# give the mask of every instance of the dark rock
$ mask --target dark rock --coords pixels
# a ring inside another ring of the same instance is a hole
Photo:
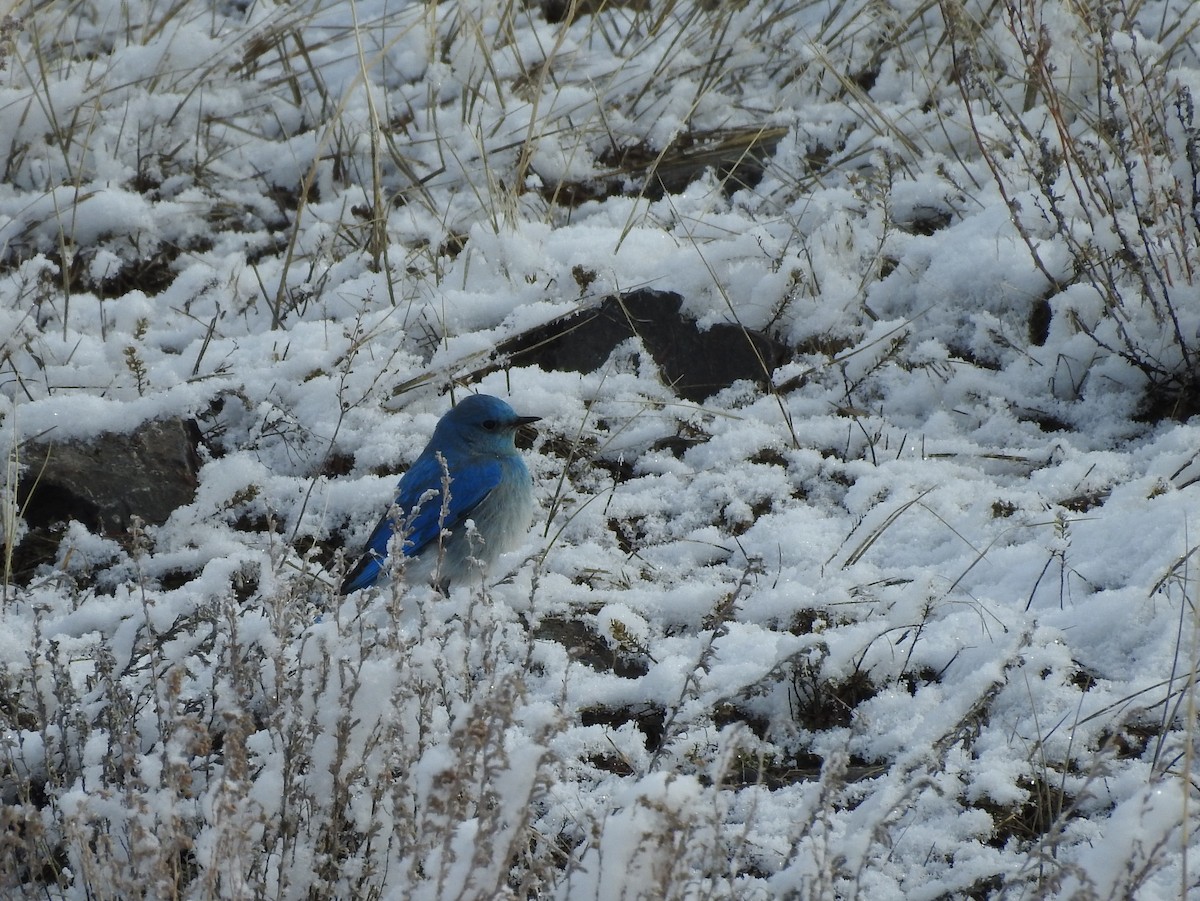
[[[596,633],[585,623],[579,620],[559,617],[546,617],[541,620],[532,635],[536,639],[556,642],[568,650],[573,659],[599,672],[610,672],[622,678],[632,679],[644,676],[649,670],[645,660],[612,648],[604,637]]]
[[[104,434],[87,443],[64,443],[44,442],[25,446],[21,452],[28,467],[17,489],[27,525],[33,530],[44,529],[69,520],[77,520],[95,532],[115,537],[126,533],[134,516],[149,524],[163,524],[173,510],[193,500],[200,462],[196,451],[198,437],[195,425],[189,421],[174,419],[146,423],[134,434]]]
[[[660,749],[665,732],[667,717],[666,711],[658,705],[648,703],[641,705],[633,705],[622,707],[598,706],[581,709],[579,713],[580,723],[584,726],[601,725],[614,729],[618,729],[625,724],[631,722],[644,734],[646,750],[653,752]]]
[[[540,192],[549,202],[568,207],[616,196],[634,196],[656,201],[666,195],[681,193],[712,170],[722,192],[728,198],[740,190],[757,186],[782,139],[788,134],[788,127],[749,127],[681,133],[665,148],[642,142],[624,146],[611,145],[597,155],[596,163],[603,171],[584,179],[545,180]]]
[[[1048,299],[1044,298],[1036,299],[1031,308],[1028,322],[1029,338],[1031,344],[1039,347],[1044,346],[1048,339],[1052,320],[1052,308]]]
[[[905,215],[897,215],[895,223],[902,231],[917,235],[930,236],[950,225],[953,220],[953,211],[942,207],[930,205],[918,205],[907,211]]]
[[[664,380],[684,399],[700,402],[742,378],[766,385],[772,372],[785,359],[786,347],[764,333],[729,324],[717,324],[703,332],[681,312],[682,296],[672,292],[643,289],[625,294],[607,297],[595,308],[564,316],[500,344],[496,351],[514,365],[536,365],[548,370],[591,372],[602,366],[619,342],[637,336],[658,365]]]
[[[616,8],[624,8],[639,12],[643,12],[649,9],[649,0],[574,0],[542,0],[541,7],[544,17],[548,23],[557,24],[566,21],[575,21],[584,16],[589,16]]]

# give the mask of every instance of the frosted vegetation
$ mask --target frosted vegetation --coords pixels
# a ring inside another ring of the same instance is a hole
[[[52,0],[15,6],[0,26],[0,442],[8,462],[0,512],[6,543],[0,648],[0,893],[9,898],[442,899],[1171,898],[1197,889],[1196,687],[1200,626],[1193,592],[1200,469],[1200,215],[1198,8],[1191,0],[775,0],[346,2]],[[332,590],[443,411],[450,386],[500,395],[543,421],[527,454],[540,507],[529,539],[487,582],[441,596],[402,584],[340,600]],[[32,444],[131,432],[162,417],[194,418],[202,434],[198,492],[165,523],[110,536],[64,522],[46,559],[21,570],[29,514],[16,483],[37,480]],[[641,286],[677,292],[701,327],[730,322],[785,344],[783,365],[697,402],[682,399],[635,339],[587,374],[496,364],[493,346],[556,317]]]

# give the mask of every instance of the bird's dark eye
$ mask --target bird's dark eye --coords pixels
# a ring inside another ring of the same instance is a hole
[[[483,429],[490,432],[495,430],[498,426],[498,421],[491,419],[482,422],[481,425]]]

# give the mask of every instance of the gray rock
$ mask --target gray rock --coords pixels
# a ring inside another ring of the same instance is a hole
[[[546,370],[589,372],[600,368],[620,341],[637,336],[655,361],[665,382],[681,397],[698,403],[741,379],[751,380],[767,387],[772,373],[788,356],[788,348],[765,333],[727,323],[717,324],[702,332],[682,311],[683,297],[673,292],[644,289],[606,298],[594,308],[563,316],[502,343],[496,348],[497,356],[514,365],[536,365]]]
[[[149,524],[162,524],[177,507],[189,503],[194,498],[200,461],[196,450],[198,437],[194,423],[180,419],[147,422],[133,434],[103,434],[88,443],[56,443],[50,440],[28,445],[22,449],[23,460],[28,464],[18,490],[30,529],[44,529],[73,518],[93,531],[115,537],[126,533],[134,516]]]

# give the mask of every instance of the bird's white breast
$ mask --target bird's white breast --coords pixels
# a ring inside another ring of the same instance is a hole
[[[514,549],[520,545],[531,525],[533,509],[533,496],[531,480],[527,469],[519,459],[502,461],[505,472],[499,484],[487,497],[472,514],[478,533],[484,540],[485,546],[478,554],[479,558],[490,564],[500,555]]]

